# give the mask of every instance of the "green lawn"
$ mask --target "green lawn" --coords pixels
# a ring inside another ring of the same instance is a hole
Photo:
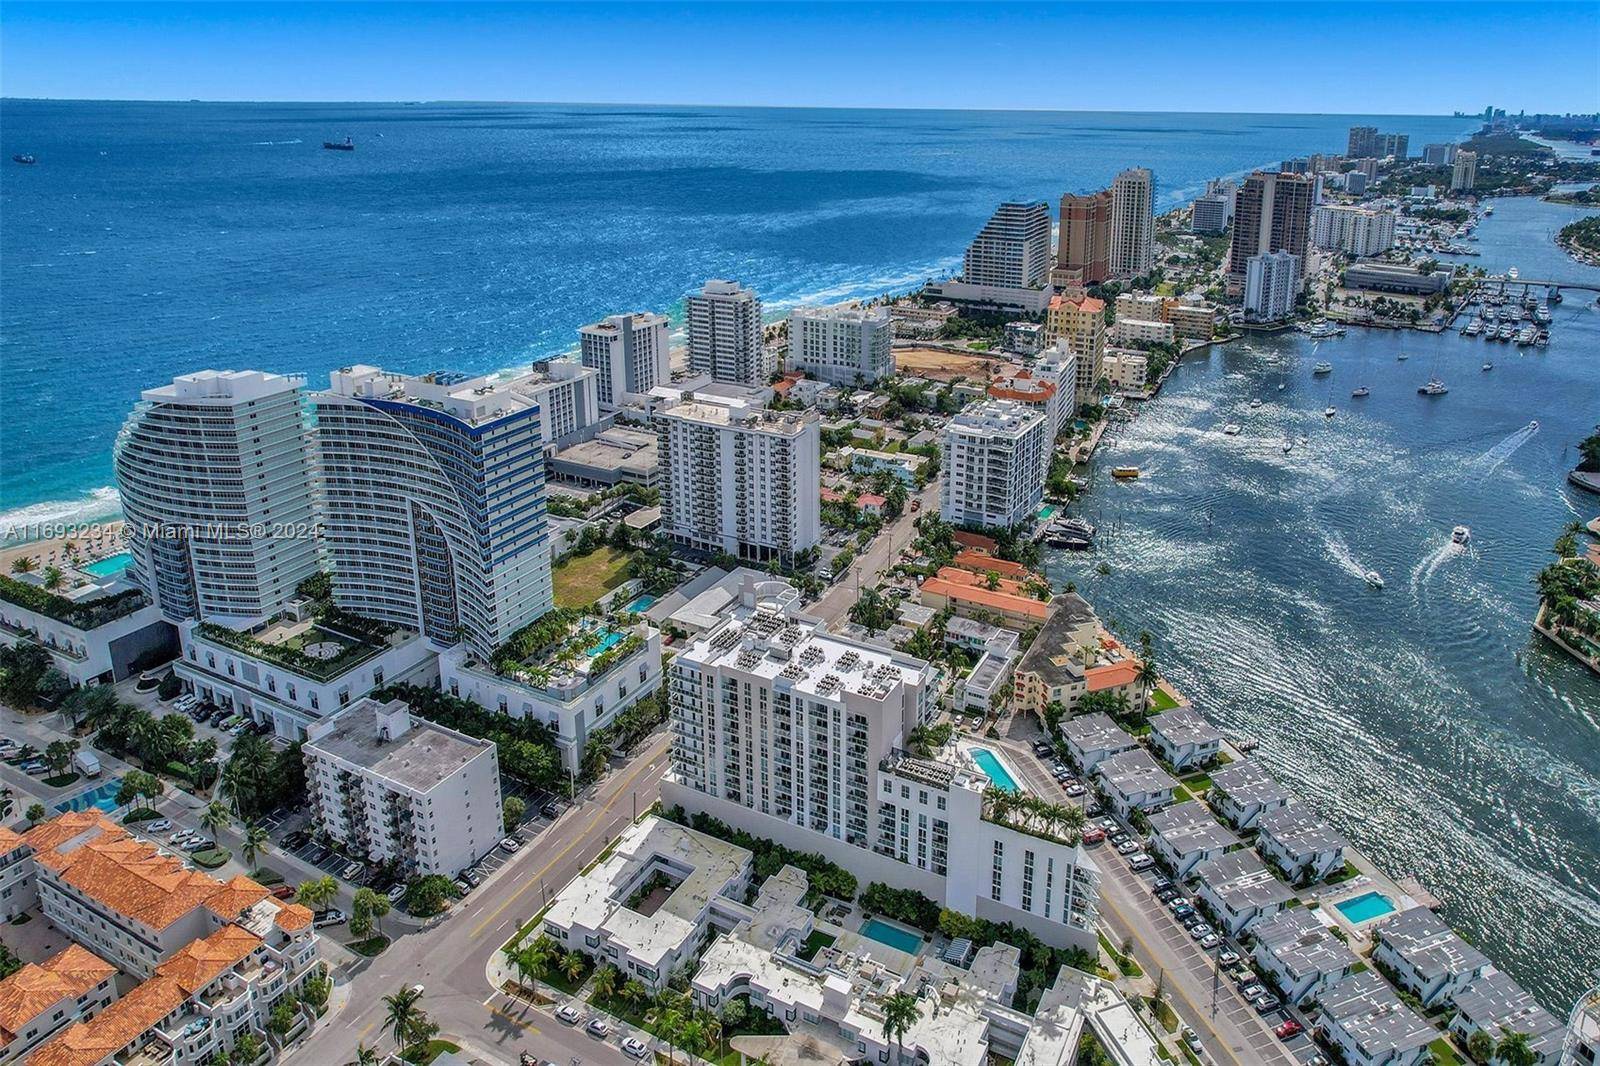
[[[347,946],[352,952],[364,957],[374,957],[386,949],[389,945],[390,941],[387,936],[377,935],[362,940],[351,942]]]
[[[1439,1037],[1428,1046],[1433,1055],[1436,1066],[1466,1066],[1466,1062],[1456,1051],[1454,1047],[1446,1037]]]
[[[206,869],[215,869],[220,867],[231,858],[231,852],[225,848],[209,848],[192,853],[190,857],[195,864]]]
[[[459,1046],[448,1041],[440,1040],[430,1040],[421,1054],[413,1058],[406,1060],[420,1066],[428,1066],[441,1054],[447,1052],[455,1053],[460,1051]]]
[[[585,556],[570,556],[555,567],[553,572],[555,604],[559,607],[580,607],[594,602],[606,592],[627,580],[628,554],[606,545]]]
[[[830,946],[836,941],[834,936],[822,930],[813,930],[804,943],[799,953],[800,957],[809,961],[823,948]]]
[[[1175,708],[1180,705],[1160,687],[1151,691],[1150,702],[1152,710],[1157,713],[1164,712]]]

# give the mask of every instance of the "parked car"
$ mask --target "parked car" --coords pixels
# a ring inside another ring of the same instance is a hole
[[[1257,1012],[1262,1015],[1269,1014],[1281,1008],[1282,1002],[1278,997],[1269,993],[1254,998],[1252,1002]]]
[[[172,827],[172,823],[168,819],[162,818],[148,822],[145,828],[148,833],[157,833],[169,831]]]
[[[1180,921],[1196,913],[1194,908],[1189,903],[1178,903],[1180,904],[1172,908],[1172,912]]]
[[[1154,864],[1154,859],[1150,856],[1142,852],[1139,852],[1128,857],[1129,867],[1136,872],[1145,870],[1151,868]]]
[[[314,927],[319,928],[340,924],[346,920],[345,912],[336,908],[318,912],[314,917]]]
[[[1032,747],[1035,754],[1043,757],[1047,757],[1053,754],[1053,750],[1050,744],[1042,740],[1033,742]]]
[[[292,899],[296,894],[296,890],[294,886],[285,884],[277,886],[272,889],[272,895],[277,898],[287,900]]]
[[[1236,985],[1242,988],[1254,985],[1259,988],[1259,980],[1252,970],[1246,968],[1238,971],[1234,974],[1232,979]]]
[[[547,819],[554,819],[559,816],[560,810],[559,805],[553,801],[544,803],[540,808],[540,814]]]
[[[1286,1020],[1274,1029],[1275,1035],[1282,1039],[1289,1039],[1299,1035],[1304,1032],[1304,1026],[1295,1019],[1291,1018]]]
[[[1128,837],[1124,833],[1122,841],[1116,843],[1116,849],[1119,854],[1127,855],[1140,850],[1140,846],[1138,842]]]
[[[1097,844],[1102,842],[1107,838],[1104,830],[1098,827],[1094,827],[1084,831],[1081,838],[1083,843],[1088,844]]]
[[[1065,791],[1068,796],[1076,798],[1082,796],[1086,791],[1085,787],[1080,783],[1074,781],[1065,784]]]
[[[500,847],[509,852],[517,852],[523,844],[521,840],[513,836],[502,839],[499,843]]]
[[[604,1039],[610,1034],[610,1024],[599,1018],[594,1018],[589,1022],[585,1028],[589,1035],[598,1039]]]
[[[322,845],[316,844],[309,849],[304,857],[307,862],[314,865],[318,864],[326,858],[329,853],[328,849]]]
[[[1208,924],[1202,921],[1189,927],[1189,933],[1192,938],[1198,941],[1214,933],[1214,929]]]
[[[1186,1025],[1182,1027],[1181,1034],[1183,1042],[1192,1050],[1198,1052],[1201,1048],[1201,1043],[1197,1033],[1192,1027]]]
[[[470,885],[475,888],[481,883],[482,877],[478,872],[469,869],[462,871],[460,877]]]
[[[1266,995],[1266,989],[1260,983],[1252,983],[1241,988],[1241,993],[1246,1000],[1254,1002],[1258,997]]]
[[[352,861],[341,870],[340,876],[346,880],[353,880],[358,877],[363,873],[365,868],[361,863]]]
[[[1181,893],[1171,896],[1167,901],[1168,908],[1175,913],[1182,907],[1189,906],[1189,902]]]
[[[557,1019],[568,1025],[575,1025],[582,1020],[582,1014],[576,1007],[569,1003],[558,1007],[554,1013]]]
[[[1220,945],[1222,939],[1214,932],[1203,937],[1200,942],[1203,949],[1210,950]]]
[[[49,769],[45,763],[38,761],[30,761],[22,764],[20,768],[24,773],[30,776],[41,776]]]
[[[1205,924],[1204,918],[1197,912],[1191,912],[1182,916],[1180,920],[1185,929],[1192,929],[1200,925]]]
[[[1121,831],[1121,825],[1112,818],[1102,818],[1099,824],[1108,834]]]
[[[1154,893],[1159,902],[1166,903],[1172,900],[1178,898],[1181,894],[1177,888],[1169,887],[1158,890]]]
[[[1225,949],[1217,955],[1219,963],[1225,966],[1234,964],[1240,961],[1240,957],[1237,953],[1230,949]]]
[[[387,899],[392,903],[397,903],[406,895],[407,887],[404,883],[392,886],[386,893]]]
[[[648,1049],[644,1042],[635,1037],[630,1036],[623,1039],[620,1045],[623,1052],[631,1057],[638,1059],[644,1058]]]
[[[460,895],[464,896],[470,893],[472,889],[471,885],[461,878],[457,878],[453,883]]]
[[[300,847],[309,842],[310,834],[303,830],[297,830],[285,836],[282,841],[281,845],[283,848],[292,850]]]

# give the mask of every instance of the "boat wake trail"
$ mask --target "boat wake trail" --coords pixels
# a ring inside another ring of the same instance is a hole
[[[1335,562],[1341,570],[1362,581],[1366,581],[1370,568],[1363,565],[1357,560],[1342,537],[1336,532],[1324,533],[1324,542],[1329,558]]]
[[[1539,422],[1533,421],[1511,434],[1476,458],[1472,465],[1478,468],[1486,476],[1496,470],[1518,450],[1539,432]]]
[[[290,140],[272,141],[253,142],[254,145],[259,146],[291,145],[305,143],[300,139],[294,139]]]
[[[1422,586],[1426,584],[1443,565],[1453,557],[1464,552],[1465,548],[1448,539],[1443,545],[1419,561],[1412,569],[1409,582],[1414,600],[1419,599]]]

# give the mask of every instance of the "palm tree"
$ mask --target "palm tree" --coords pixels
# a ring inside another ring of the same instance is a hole
[[[630,978],[622,986],[620,993],[623,998],[631,1002],[640,1003],[648,998],[648,991],[637,978]]]
[[[897,1063],[903,1060],[904,1049],[903,1040],[904,1034],[921,1016],[920,1003],[916,996],[905,992],[898,992],[888,997],[882,1004],[883,1020],[883,1031],[885,1038],[895,1040],[897,1048]]]
[[[244,829],[241,853],[248,868],[254,868],[260,853],[270,841],[268,832],[260,826],[251,823],[246,825]]]
[[[597,969],[594,975],[593,982],[594,994],[603,1001],[609,1001],[618,992],[620,972],[617,968],[608,964],[604,964]]]
[[[537,998],[539,988],[539,979],[544,973],[551,959],[552,947],[547,937],[542,936],[520,949],[514,962],[521,976],[533,978],[532,989]]]
[[[354,1060],[345,1066],[377,1066],[379,1059],[377,1050],[358,1041]]]
[[[337,896],[338,883],[330,874],[301,883],[297,888],[296,901],[314,911],[320,911]]]
[[[37,568],[37,562],[30,556],[21,556],[12,561],[11,568],[11,572],[16,573],[23,574],[31,572]]]
[[[60,587],[64,579],[63,572],[57,567],[52,565],[46,567],[42,575],[42,584],[45,589],[52,591]]]
[[[570,981],[575,982],[583,973],[585,966],[585,961],[581,953],[572,950],[566,954],[561,963],[560,969]]]
[[[675,1009],[665,1006],[658,1006],[647,1014],[645,1019],[646,1023],[656,1035],[667,1042],[669,1047],[669,1066],[675,1062],[675,1050],[680,1038],[683,1022],[681,1014]]]
[[[381,895],[372,889],[363,887],[357,890],[353,897],[352,906],[353,913],[363,913],[377,921],[376,931],[381,937],[381,917],[390,912],[390,904],[386,896]]]
[[[394,994],[384,997],[383,1001],[386,1009],[385,1026],[394,1039],[402,1055],[413,1034],[418,1023],[426,1017],[418,1005],[422,994],[415,988],[405,987]]]
[[[1506,1066],[1538,1066],[1539,1054],[1532,1048],[1529,1034],[1510,1031],[1502,1026],[1502,1035],[1495,1047],[1495,1056]]]
[[[211,834],[214,848],[220,846],[219,838],[220,830],[229,824],[231,815],[227,807],[219,801],[212,801],[203,811],[199,820],[202,827]]]

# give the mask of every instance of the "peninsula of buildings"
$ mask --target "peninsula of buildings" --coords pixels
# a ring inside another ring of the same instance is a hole
[[[471,1053],[478,1062],[684,1051],[722,1062],[728,1049],[785,1062],[1124,1064],[1193,1061],[1410,1066],[1430,1061],[1593,1063],[1596,996],[1560,1017],[1450,929],[1423,885],[1389,877],[1160,677],[1152,647],[1121,638],[1083,598],[1044,576],[1042,553],[1093,547],[1094,528],[1064,512],[1081,488],[1073,475],[1113,419],[1133,418],[1185,350],[1295,322],[1438,325],[1488,284],[1416,258],[1468,239],[1475,194],[1509,179],[1492,150],[1432,145],[1415,161],[1405,135],[1353,128],[1344,154],[1282,161],[1158,215],[1158,176],[1133,165],[1099,189],[1000,203],[965,250],[961,273],[900,299],[798,307],[768,322],[759,293],[719,278],[686,295],[683,322],[638,309],[579,326],[572,353],[527,370],[480,376],[350,365],[317,382],[258,369],[197,369],[138,396],[114,451],[125,539],[16,565],[0,584],[0,682],[17,732],[2,741],[12,829],[0,829],[0,902],[9,921],[0,1003],[0,1063],[76,1066],[358,1061],[374,1030],[389,1033],[397,1060]],[[408,949],[429,981],[397,978]]]

